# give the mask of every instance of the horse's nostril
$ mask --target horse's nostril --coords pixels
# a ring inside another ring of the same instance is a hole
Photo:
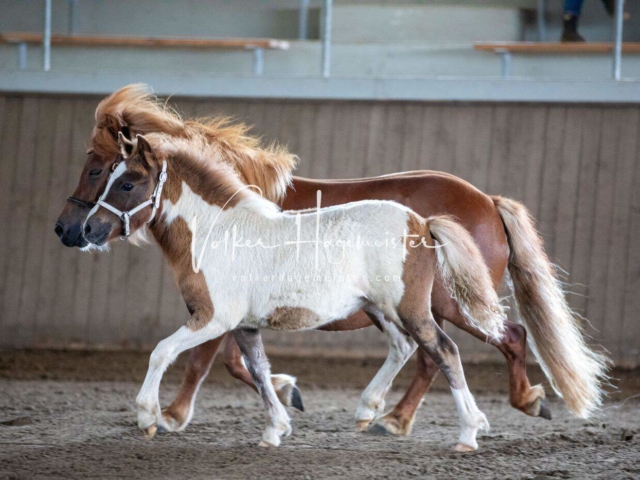
[[[89,234],[91,231],[91,229],[90,225],[86,225],[84,231],[85,235]]]
[[[62,225],[58,223],[56,223],[55,230],[56,235],[60,238],[63,234],[64,233],[64,229]]]

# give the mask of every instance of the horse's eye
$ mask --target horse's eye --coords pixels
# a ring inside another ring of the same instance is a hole
[[[121,186],[121,190],[128,192],[132,190],[134,187],[133,185],[129,183],[126,183]]]
[[[92,177],[96,177],[100,175],[102,171],[102,169],[94,169],[90,171],[89,174]]]

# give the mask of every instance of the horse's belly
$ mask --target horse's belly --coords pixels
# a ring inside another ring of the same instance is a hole
[[[249,321],[260,328],[264,328],[276,330],[302,330],[315,329],[339,319],[345,318],[361,308],[364,303],[362,291],[353,285],[343,285],[338,287],[322,289],[320,285],[310,283],[302,285],[292,285],[287,289],[269,292],[266,296],[260,296],[267,301],[262,302],[259,298],[254,302]]]

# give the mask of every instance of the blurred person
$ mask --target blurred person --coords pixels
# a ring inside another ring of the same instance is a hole
[[[564,2],[563,31],[561,39],[562,42],[585,42],[585,40],[578,32],[578,23],[584,0],[565,0]],[[615,0],[602,0],[605,8],[609,15],[613,17],[615,6]]]

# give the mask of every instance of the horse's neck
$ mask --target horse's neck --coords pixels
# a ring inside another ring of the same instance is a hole
[[[229,202],[225,205],[213,204],[208,202],[192,190],[190,186],[181,179],[181,193],[178,199],[174,202],[167,198],[163,199],[162,221],[165,226],[170,226],[177,218],[181,218],[191,226],[195,223],[198,237],[203,233],[203,228],[207,231],[211,229],[229,229],[234,225],[238,226],[254,224],[267,227],[271,221],[282,215],[278,206],[246,188],[236,194],[240,199],[234,202]]]

